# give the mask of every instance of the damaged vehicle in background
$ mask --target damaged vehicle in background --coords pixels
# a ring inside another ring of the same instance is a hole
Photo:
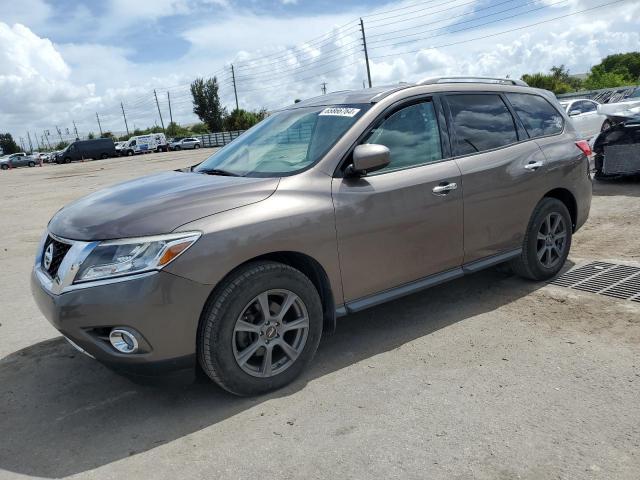
[[[634,93],[623,102],[599,105],[598,112],[607,116],[612,125],[597,136],[593,144],[595,171],[595,178],[612,178],[626,176],[640,176],[640,88],[637,88]]]

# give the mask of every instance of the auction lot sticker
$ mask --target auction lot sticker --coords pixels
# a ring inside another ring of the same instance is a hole
[[[353,108],[331,107],[323,110],[318,116],[331,116],[350,117],[354,117],[361,109]]]

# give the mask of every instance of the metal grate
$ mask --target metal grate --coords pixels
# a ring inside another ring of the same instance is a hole
[[[553,281],[552,284],[560,286],[636,302],[640,302],[640,267],[602,262],[593,262],[570,270]]]

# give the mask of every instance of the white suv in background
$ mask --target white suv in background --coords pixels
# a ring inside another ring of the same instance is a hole
[[[170,146],[171,150],[192,149],[197,149],[201,147],[201,142],[199,139],[192,137],[188,137],[178,141],[172,142]]]
[[[570,117],[574,125],[580,136],[584,138],[591,138],[610,126],[610,123],[606,115],[600,114],[598,111],[599,102],[584,98],[583,99],[561,100],[560,103]]]

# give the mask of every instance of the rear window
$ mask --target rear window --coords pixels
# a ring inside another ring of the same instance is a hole
[[[504,102],[499,95],[489,94],[458,94],[447,96],[447,101],[451,110],[455,155],[466,155],[502,147],[517,142],[518,138],[513,117]]]
[[[539,137],[557,134],[563,131],[564,121],[562,115],[545,99],[539,95],[531,94],[525,94],[509,93],[506,95],[531,138]],[[573,109],[575,103],[571,108]]]

